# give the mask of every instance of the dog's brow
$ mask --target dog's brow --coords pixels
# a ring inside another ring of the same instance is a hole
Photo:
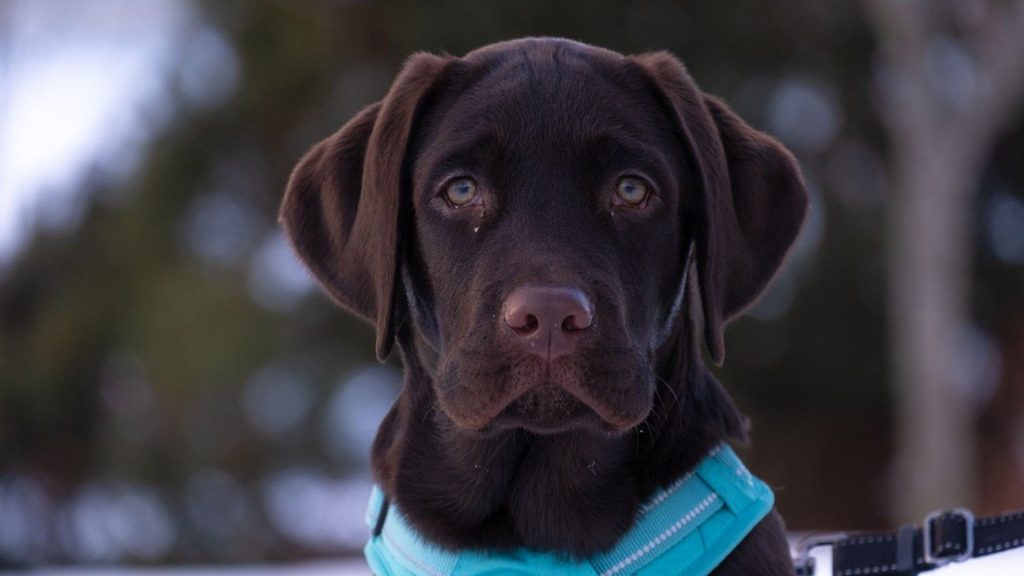
[[[658,153],[656,146],[645,142],[643,138],[619,133],[599,133],[587,138],[586,145],[588,150],[602,150],[610,152],[626,154],[636,156],[643,156]]]
[[[502,146],[502,139],[497,135],[490,133],[481,133],[463,142],[443,147],[430,167],[430,171],[427,175],[429,181],[435,181],[453,171],[468,168],[478,169],[490,162],[500,153]]]
[[[601,159],[610,164],[635,164],[639,168],[643,168],[656,173],[660,176],[668,177],[671,173],[668,162],[660,146],[649,142],[646,138],[620,133],[601,133],[588,137],[585,141],[585,154]]]

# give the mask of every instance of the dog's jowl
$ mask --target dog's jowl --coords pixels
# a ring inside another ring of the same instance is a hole
[[[385,358],[396,345],[406,368],[402,392],[378,432],[372,456],[375,483],[367,557],[376,572],[386,574],[507,572],[625,574],[646,570],[660,574],[791,574],[783,526],[772,506],[771,490],[745,470],[729,446],[745,442],[745,421],[704,365],[705,350],[714,363],[724,360],[723,327],[757,297],[781,264],[803,222],[808,202],[797,164],[780,143],[746,125],[723,102],[700,91],[677,58],[665,52],[628,56],[567,40],[534,37],[487,46],[461,57],[416,54],[409,58],[387,94],[307,153],[292,174],[281,210],[281,222],[301,259],[340,306],[376,325],[378,357]]]

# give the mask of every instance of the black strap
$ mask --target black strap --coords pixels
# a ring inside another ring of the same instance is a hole
[[[371,535],[375,537],[381,535],[390,506],[390,500],[385,494],[381,500],[380,507],[378,511],[375,524],[371,530]]]
[[[976,520],[968,511],[962,509],[929,515],[922,527],[908,526],[894,532],[852,534],[820,539],[811,545],[831,545],[833,549],[833,576],[855,576],[868,575],[891,576],[911,576],[937,568],[948,563],[966,560],[1024,546],[1024,512],[1020,512]],[[797,564],[797,574],[813,575],[813,563],[805,553],[810,549],[806,547]]]

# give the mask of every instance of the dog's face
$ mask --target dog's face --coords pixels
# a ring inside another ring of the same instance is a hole
[[[521,427],[539,434],[581,427],[622,432],[645,420],[654,403],[656,353],[686,319],[680,310],[691,248],[695,255],[708,346],[714,359],[722,360],[721,327],[754,299],[775,272],[801,225],[807,199],[793,159],[774,141],[748,127],[717,101],[702,94],[675,59],[665,53],[630,57],[564,40],[530,39],[492,45],[461,58],[414,55],[384,100],[370,107],[307,155],[293,174],[281,218],[300,256],[340,303],[377,324],[379,355],[388,353],[397,321],[409,317],[427,354],[417,355],[431,377],[436,406],[460,429],[475,431]]]
[[[453,78],[440,87],[413,140],[411,189],[418,253],[411,290],[429,296],[430,304],[416,315],[436,317],[438,349],[435,384],[440,406],[455,423],[470,430],[520,426],[536,432],[554,432],[581,425],[624,431],[643,420],[651,408],[654,384],[653,355],[680,288],[687,232],[680,203],[688,203],[684,152],[673,132],[670,111],[661,107],[638,68],[630,72],[612,62],[595,61],[569,46],[537,61],[528,52],[472,55],[465,61],[465,78]]]

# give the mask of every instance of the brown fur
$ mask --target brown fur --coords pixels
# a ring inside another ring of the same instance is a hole
[[[372,453],[375,479],[420,532],[443,547],[496,549],[523,546],[580,557],[610,548],[630,527],[641,503],[655,490],[689,471],[715,443],[745,440],[745,422],[703,363],[692,310],[701,305],[705,342],[716,363],[724,359],[723,326],[753,302],[777,270],[803,222],[808,200],[794,159],[778,142],[746,125],[721,102],[701,92],[676,58],[664,52],[630,57],[569,41],[543,38],[497,43],[460,58],[419,54],[410,58],[387,95],[307,153],[294,171],[281,209],[281,220],[297,252],[336,301],[377,326],[377,354],[383,359],[396,341],[407,369],[403,390],[381,427]],[[511,290],[524,285],[566,286],[581,290],[594,308],[594,321],[571,354],[549,361],[523,352],[499,313]],[[773,512],[719,568],[716,574],[791,574],[782,523]],[[637,209],[610,203],[618,176],[641,174],[654,189],[649,201]],[[479,187],[479,205],[455,209],[441,197],[446,181],[472,176]],[[691,243],[695,249],[695,282],[683,285]]]

